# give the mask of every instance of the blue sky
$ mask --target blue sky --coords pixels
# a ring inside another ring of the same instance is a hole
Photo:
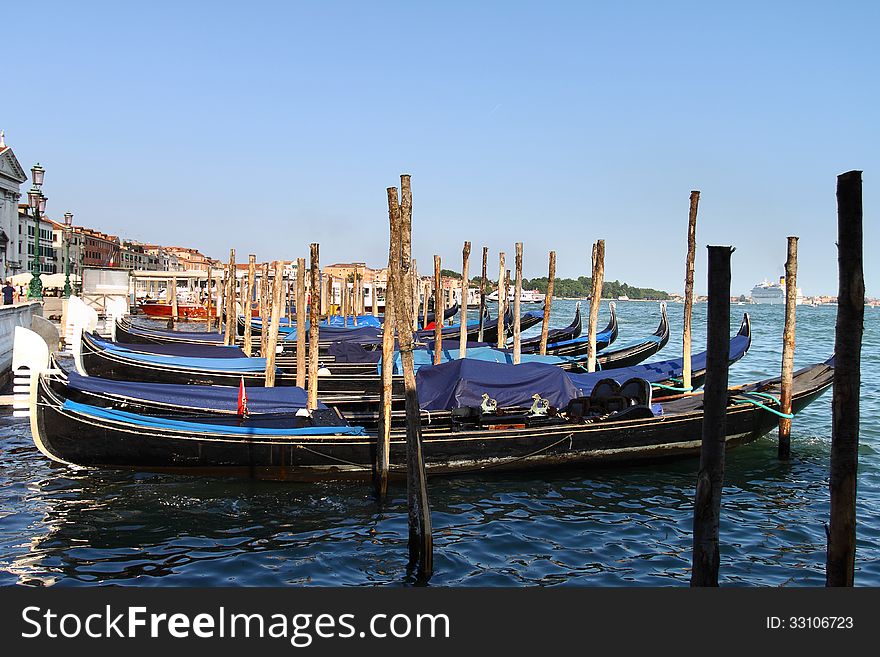
[[[463,240],[490,247],[490,271],[497,271],[497,252],[524,241],[526,277],[546,275],[547,251],[558,251],[558,276],[588,275],[591,241],[606,239],[606,277],[673,291],[682,289],[689,190],[701,189],[696,289],[706,291],[705,244],[734,244],[732,292],[747,293],[756,282],[782,274],[788,234],[800,235],[799,282],[806,294],[837,294],[835,176],[850,169],[864,169],[866,254],[878,240],[872,221],[874,177],[880,155],[877,129],[880,4],[865,2],[810,3],[384,2],[177,2],[142,3],[50,2],[4,6],[4,50],[9,74],[0,105],[0,126],[25,169],[38,160],[47,170],[45,189],[50,217],[72,210],[78,222],[138,240],[192,245],[215,257],[255,252],[260,260],[308,256],[308,242],[321,242],[323,263],[361,258],[378,267],[388,258],[386,189],[410,172],[414,197],[414,255],[426,273],[436,252],[448,268],[459,268]],[[865,263],[867,294],[880,297],[880,269],[869,256]]]

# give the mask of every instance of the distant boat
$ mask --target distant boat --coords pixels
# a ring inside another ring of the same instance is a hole
[[[530,290],[522,290],[520,296],[520,303],[543,303],[545,299],[545,294],[536,289]],[[510,302],[513,302],[515,297],[515,288],[510,286],[507,297]],[[489,294],[486,298],[491,301],[498,301],[498,291],[496,290]]]
[[[622,295],[618,296],[618,298],[619,301],[627,301],[631,299],[626,295]]]
[[[751,300],[752,304],[765,305],[785,304],[785,278],[780,276],[779,283],[774,283],[766,280],[754,286],[751,292]],[[796,304],[799,305],[803,302],[803,295],[801,289],[797,287],[796,294]]]

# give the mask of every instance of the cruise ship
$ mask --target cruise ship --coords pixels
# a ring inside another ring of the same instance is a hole
[[[751,292],[751,302],[755,304],[767,304],[771,305],[776,304],[785,305],[785,277],[780,277],[778,283],[770,282],[766,280],[754,286]],[[803,303],[803,296],[801,288],[797,288],[796,293],[796,305]]]

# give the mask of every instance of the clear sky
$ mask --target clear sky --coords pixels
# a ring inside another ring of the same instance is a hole
[[[837,294],[835,176],[851,169],[863,169],[867,294],[880,297],[880,267],[871,255],[879,234],[872,221],[880,148],[877,119],[880,114],[880,3],[872,2],[440,2],[75,2],[7,3],[2,10],[5,80],[0,97],[0,128],[26,170],[37,160],[45,167],[49,216],[74,211],[77,222],[134,239],[194,246],[215,257],[255,252],[260,260],[308,256],[308,242],[320,241],[322,261],[365,260],[376,267],[387,261],[387,188],[411,173],[414,199],[414,254],[425,273],[438,252],[445,267],[460,269],[462,241],[473,241],[471,272],[479,268],[480,246],[490,246],[490,271],[497,275],[497,251],[504,249],[512,263],[513,243],[523,241],[525,277],[546,275],[547,251],[558,251],[558,276],[588,275],[592,240],[606,239],[606,278],[674,291],[683,289],[688,196],[693,188],[702,192],[698,228],[697,290],[706,292],[705,244],[734,244],[732,293],[748,293],[756,282],[782,274],[788,234],[800,235],[799,282],[806,294]]]

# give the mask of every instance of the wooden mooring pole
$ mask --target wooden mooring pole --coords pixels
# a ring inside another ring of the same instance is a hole
[[[434,326],[434,339],[433,364],[437,365],[441,363],[442,355],[442,332],[445,308],[441,300],[442,296],[441,259],[439,255],[434,255]]]
[[[172,322],[176,322],[179,321],[179,310],[177,294],[177,280],[176,276],[172,277],[170,295],[171,293],[172,313]]]
[[[311,243],[310,248],[310,289],[309,320],[309,344],[308,387],[307,406],[310,411],[317,408],[318,398],[319,335],[319,310],[320,284],[319,247],[318,243]]]
[[[228,346],[235,344],[237,318],[236,301],[236,280],[235,249],[230,249],[227,287],[226,294],[226,301],[224,305],[225,311],[225,321],[226,319],[224,338],[224,344]]]
[[[601,239],[595,243],[593,251],[591,298],[588,328],[588,372],[596,372],[596,341],[597,323],[601,300],[604,278],[604,266],[605,244]]]
[[[285,303],[283,274],[284,270],[284,262],[279,260],[275,262],[272,300],[271,319],[268,336],[266,359],[265,382],[265,387],[275,387],[275,371],[276,351],[282,311]]]
[[[386,279],[385,305],[383,321],[381,375],[382,382],[381,401],[381,413],[379,419],[376,456],[376,469],[374,481],[377,498],[384,500],[387,494],[390,459],[390,440],[392,416],[392,397],[395,345],[394,278],[391,273],[400,254],[399,233],[397,222],[399,222],[399,212],[392,212],[389,189],[389,255]],[[427,306],[427,294],[424,305]]]
[[[488,253],[488,247],[483,247],[482,252],[482,270],[480,284],[480,299],[478,325],[478,342],[483,342],[484,336],[484,318],[486,306],[487,265]]]
[[[262,268],[260,299],[261,335],[260,352],[262,357],[266,357],[268,346],[268,328],[270,317],[269,288],[269,263],[263,263]]]
[[[306,283],[306,271],[305,258],[297,258],[296,290],[296,387],[305,388],[306,380],[306,354],[307,318]],[[313,299],[311,303],[317,303],[318,299]]]
[[[471,250],[471,242],[465,240],[462,252],[462,257],[463,261],[462,266],[461,306],[459,346],[459,358],[466,358],[467,334],[468,312],[469,266],[469,258]]]
[[[206,313],[206,332],[212,332],[212,308],[213,304],[212,289],[213,280],[210,266],[208,272],[207,284]]]
[[[785,274],[786,298],[781,373],[780,412],[784,414],[792,414],[792,387],[795,341],[797,286],[797,246],[798,238],[790,235],[787,239],[787,257],[785,265]],[[791,418],[780,418],[778,432],[779,439],[778,446],[778,458],[784,460],[790,458],[790,446]]]
[[[556,259],[556,252],[552,250],[549,254],[548,283],[545,295],[543,324],[542,325],[540,347],[540,355],[546,355],[553,293],[555,279]]]
[[[724,472],[729,350],[731,257],[734,248],[727,246],[708,246],[707,360],[703,408],[702,439],[700,462],[695,497],[693,528],[693,553],[691,587],[718,586],[720,558],[719,543],[719,521]]]
[[[860,409],[859,405],[861,348],[863,334],[865,289],[863,271],[863,216],[861,171],[850,171],[837,177],[838,226],[838,255],[839,287],[835,342],[835,362],[832,405],[832,438],[830,468],[830,520],[827,532],[826,587],[854,586],[856,538],[856,502]]]
[[[224,334],[225,326],[224,320],[227,306],[226,305],[226,296],[228,289],[228,270],[226,266],[223,266],[223,271],[222,282],[218,290],[217,323],[217,330],[218,334]]]
[[[407,478],[410,566],[415,568],[417,580],[424,582],[431,578],[433,571],[433,547],[431,515],[428,500],[425,467],[422,450],[420,413],[414,371],[412,320],[412,279],[409,269],[411,265],[411,234],[412,200],[409,175],[401,175],[401,203],[397,204],[397,191],[394,187],[387,190],[391,212],[399,216],[398,224],[400,235],[400,256],[394,258],[396,321],[406,394]]]
[[[506,338],[504,327],[505,303],[507,292],[505,281],[505,253],[500,251],[499,258],[498,300],[497,349],[505,348]]]
[[[515,244],[515,274],[514,297],[513,339],[513,364],[520,364],[521,358],[521,319],[520,314],[521,306],[522,278],[522,263],[523,245],[520,241]]]
[[[687,248],[684,299],[683,333],[682,338],[683,342],[682,387],[685,391],[690,391],[692,386],[691,340],[694,291],[694,268],[696,244],[696,223],[700,192],[695,190],[690,193],[690,201],[687,238]]]
[[[254,294],[254,290],[256,277],[256,256],[253,254],[249,254],[248,269],[245,294],[243,296],[243,305],[245,329],[244,334],[244,351],[247,356],[251,356],[253,348],[253,339],[251,326],[252,316],[252,298]]]

